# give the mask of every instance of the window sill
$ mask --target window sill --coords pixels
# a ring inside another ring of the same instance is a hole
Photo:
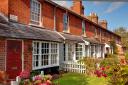
[[[57,65],[49,65],[37,67],[32,67],[34,71],[35,70],[41,69],[54,67],[59,66],[59,64],[55,64]]]
[[[40,24],[38,25],[35,24],[29,23],[30,26],[40,27],[44,27]]]
[[[65,33],[71,33],[68,31],[62,31]]]

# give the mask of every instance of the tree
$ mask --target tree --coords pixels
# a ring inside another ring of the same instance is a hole
[[[116,29],[115,28],[114,33],[115,33],[121,36],[121,39],[122,45],[128,49],[128,32],[127,28],[123,27],[120,27]]]

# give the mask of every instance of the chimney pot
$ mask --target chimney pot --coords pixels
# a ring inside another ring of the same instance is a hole
[[[106,29],[107,29],[107,21],[105,20],[100,20],[99,23],[99,25]]]
[[[89,16],[91,21],[96,22],[94,23],[98,24],[98,17],[96,13],[93,12],[89,14],[91,15]]]
[[[73,6],[71,8],[72,10],[79,14],[83,14],[84,16],[84,6],[82,4],[82,0],[73,0]]]

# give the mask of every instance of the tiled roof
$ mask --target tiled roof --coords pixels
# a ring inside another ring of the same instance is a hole
[[[28,39],[39,40],[54,41],[61,42],[62,40],[62,39],[59,34],[54,31],[47,30],[42,28],[42,29],[37,27],[33,27],[28,25],[24,25],[19,23],[10,22],[7,24],[0,23],[0,36],[2,37],[13,38],[24,39]]]
[[[84,43],[82,36],[73,35],[68,33],[60,33],[65,39],[65,41],[72,41],[78,43],[82,43],[83,42]]]
[[[85,37],[84,40],[90,42],[92,44],[104,44],[94,38],[93,37],[89,38]]]

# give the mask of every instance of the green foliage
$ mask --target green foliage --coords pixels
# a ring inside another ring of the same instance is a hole
[[[106,83],[106,79],[104,78],[100,78],[96,77],[92,76],[94,77],[83,75],[85,74],[73,73],[65,73],[67,74],[62,74],[64,75],[60,78],[56,80],[53,81],[56,83],[60,83],[56,85],[105,85]]]
[[[119,35],[121,36],[121,41],[123,46],[125,46],[128,50],[128,33],[127,28],[121,27],[120,27],[116,29],[115,28],[114,32]]]
[[[118,52],[117,46],[114,40],[113,40],[111,41],[110,42],[110,46],[113,50],[113,54],[117,54]]]
[[[119,64],[119,60],[117,56],[113,54],[108,54],[107,58],[103,59],[100,63],[101,66],[110,66]]]
[[[24,80],[26,79],[22,79],[20,83],[18,84],[21,85],[32,85],[31,81],[28,79]]]
[[[33,71],[29,74],[32,74],[30,76],[30,80],[32,80],[32,76],[33,77],[40,74],[40,71]]]
[[[96,64],[99,63],[100,60],[95,58],[87,57],[83,57],[85,58],[79,61],[82,62],[85,64],[86,70],[86,72],[89,76],[96,68]]]
[[[109,85],[128,85],[128,66],[115,65],[111,67],[109,71],[110,78],[109,81]]]
[[[125,54],[125,57],[127,61],[128,59],[128,50]]]

